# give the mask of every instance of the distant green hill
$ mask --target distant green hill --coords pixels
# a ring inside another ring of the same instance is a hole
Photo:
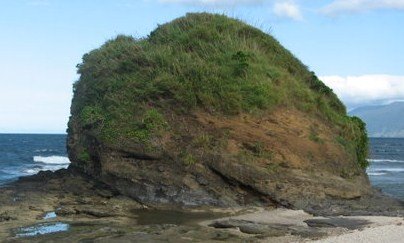
[[[368,133],[370,137],[404,137],[404,102],[396,102],[388,105],[370,106],[361,107],[353,110],[350,113],[363,119],[367,124]]]

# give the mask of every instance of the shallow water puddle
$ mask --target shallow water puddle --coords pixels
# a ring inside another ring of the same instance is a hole
[[[43,218],[45,220],[47,220],[57,218],[57,216],[55,212],[48,212],[48,214],[47,212]]]
[[[138,209],[132,211],[137,217],[137,224],[140,225],[166,224],[187,225],[194,224],[201,221],[223,217],[228,215],[224,213],[204,212],[176,211],[170,210],[155,210]]]
[[[19,228],[16,233],[16,237],[28,237],[47,234],[63,232],[68,231],[70,227],[70,225],[65,223],[58,222],[56,223],[46,223],[38,224],[31,226]]]

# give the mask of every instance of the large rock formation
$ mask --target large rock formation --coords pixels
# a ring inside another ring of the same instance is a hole
[[[345,108],[333,92],[288,51],[281,46],[273,37],[241,22],[221,15],[202,14],[191,14],[160,26],[145,39],[119,36],[83,57],[83,63],[77,66],[81,79],[75,83],[68,133],[68,153],[74,167],[114,187],[122,193],[146,205],[183,205],[187,206],[206,205],[226,206],[249,205],[281,205],[303,208],[308,204],[329,198],[346,199],[359,198],[372,192],[365,171],[366,165],[367,139],[364,125],[360,119],[347,116]]]

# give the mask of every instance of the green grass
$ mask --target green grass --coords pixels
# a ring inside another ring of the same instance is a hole
[[[190,153],[186,152],[181,155],[181,156],[183,163],[185,166],[189,166],[193,165],[198,162],[197,161],[195,157]]]
[[[99,134],[105,143],[139,143],[144,144],[154,137],[161,135],[168,127],[164,111],[167,107],[179,113],[189,113],[198,108],[217,115],[231,115],[269,111],[279,106],[293,107],[321,118],[333,125],[341,131],[341,136],[355,147],[361,166],[365,166],[367,150],[365,139],[365,131],[358,121],[347,116],[345,107],[331,90],[312,72],[271,36],[238,20],[216,14],[194,13],[160,26],[146,38],[138,39],[128,36],[119,36],[85,55],[82,63],[78,65],[79,81],[74,84],[74,96],[72,108],[72,119],[83,128]]]
[[[260,158],[269,159],[269,160],[273,159],[273,153],[265,148],[265,145],[261,142],[256,142],[250,145],[245,144],[245,147],[255,156]]]
[[[91,157],[88,151],[87,150],[83,150],[80,154],[79,152],[78,158],[79,160],[84,161],[90,161],[91,159]]]
[[[323,140],[320,138],[316,129],[314,126],[311,126],[310,129],[309,139],[314,142],[319,143],[323,143]]]
[[[102,124],[105,119],[103,115],[103,111],[100,107],[96,106],[85,106],[82,110],[80,116],[81,122],[83,125],[83,126],[87,127],[98,126],[96,125]]]
[[[195,147],[200,148],[206,149],[206,150],[210,148],[212,144],[213,137],[211,135],[207,134],[202,134],[198,136],[197,136],[193,139],[192,143]]]

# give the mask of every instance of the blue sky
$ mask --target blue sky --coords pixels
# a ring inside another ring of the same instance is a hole
[[[83,54],[99,46],[107,40],[119,34],[133,35],[139,37],[145,36],[157,26],[189,12],[202,11],[225,13],[230,16],[239,18],[272,34],[287,48],[319,75],[343,100],[349,108],[369,104],[384,103],[393,100],[404,100],[404,0],[272,0],[104,0],[0,0],[0,132],[8,132],[61,133],[65,132],[72,93],[72,83],[78,79],[75,66],[80,62]]]

